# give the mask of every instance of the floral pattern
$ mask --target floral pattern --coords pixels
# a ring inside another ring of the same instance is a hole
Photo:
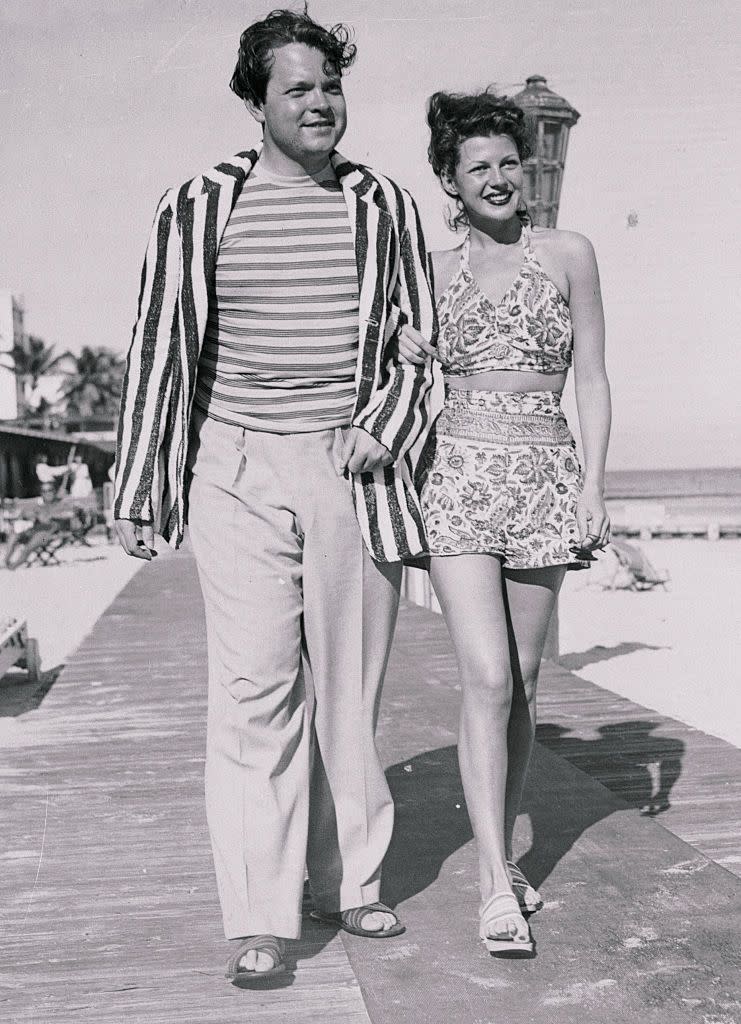
[[[581,566],[568,549],[579,541],[575,510],[581,487],[581,475],[572,435],[558,444],[524,439],[504,440],[507,422],[519,423],[523,418],[535,422],[542,420],[557,437],[556,423],[563,420],[558,394],[551,392],[511,393],[450,390],[434,439],[427,452],[420,496],[431,555],[485,553],[497,555],[508,568],[520,569],[559,565]],[[486,416],[497,427],[486,440],[481,433]],[[466,409],[476,429],[466,430]],[[455,436],[457,430],[467,436]]]
[[[480,289],[469,268],[469,237],[462,243],[460,268],[438,302],[439,333],[438,350],[446,375],[464,375],[496,369],[516,369],[555,373],[569,368],[572,358],[573,332],[568,304],[541,266],[532,249],[527,229],[522,230],[524,260],[517,277],[500,302],[495,305]]]

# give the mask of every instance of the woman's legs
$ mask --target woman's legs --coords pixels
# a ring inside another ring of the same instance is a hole
[[[566,571],[565,566],[553,566],[548,568],[503,571],[503,600],[507,621],[509,656],[513,680],[512,704],[507,737],[508,759],[504,827],[505,850],[507,859],[512,859],[512,839],[534,742],[536,718],[536,689],[540,663],[551,613]]]
[[[458,662],[462,691],[458,754],[467,805],[478,847],[482,899],[485,904],[494,893],[512,893],[506,862],[504,826],[508,769],[508,731],[512,704],[513,680],[510,664],[507,615],[505,607],[501,564],[495,557],[486,555],[431,557],[431,578],[451,635]],[[525,923],[516,914],[509,926],[510,933],[528,932]]]

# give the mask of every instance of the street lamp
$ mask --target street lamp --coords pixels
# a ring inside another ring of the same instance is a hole
[[[575,125],[580,115],[566,100],[549,89],[543,76],[534,74],[526,79],[526,88],[512,98],[523,109],[533,129],[534,155],[524,163],[525,177],[525,198],[532,221],[535,225],[552,228],[556,226],[567,146],[570,129]]]

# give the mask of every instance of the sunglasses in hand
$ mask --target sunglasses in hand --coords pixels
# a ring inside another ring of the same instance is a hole
[[[580,561],[593,562],[597,560],[594,555],[594,550],[602,550],[601,544],[595,548],[587,547],[583,544],[576,544],[569,547],[569,551]],[[599,539],[588,534],[587,541],[595,541]]]

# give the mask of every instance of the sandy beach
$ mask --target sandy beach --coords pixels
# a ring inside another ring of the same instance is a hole
[[[741,746],[741,688],[739,684],[741,617],[741,540],[662,539],[639,543],[657,569],[668,569],[671,578],[666,590],[659,587],[647,592],[613,591],[602,589],[604,574],[597,565],[588,572],[568,573],[560,598],[560,650],[562,663],[582,677],[645,706]]]
[[[126,556],[118,544],[108,543],[102,535],[93,535],[90,547],[68,547],[59,552],[60,565],[25,567],[10,571],[0,567],[0,620],[10,617],[28,621],[29,636],[38,638],[43,671],[49,671],[63,664],[88,634],[99,617],[129,580],[142,566],[144,562]]]

